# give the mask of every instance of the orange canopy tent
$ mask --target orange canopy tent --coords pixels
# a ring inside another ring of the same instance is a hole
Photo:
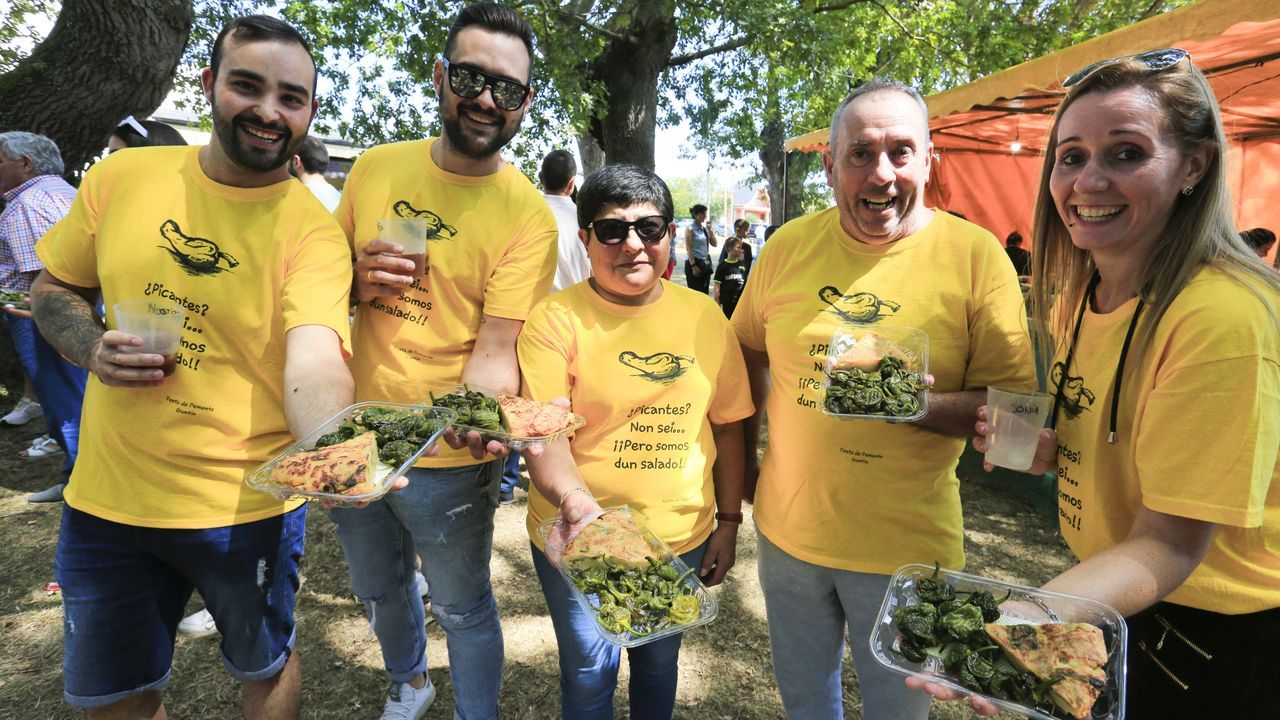
[[[1220,104],[1229,143],[1228,168],[1237,209],[1237,225],[1242,229],[1261,226],[1280,233],[1280,3],[1260,0],[1204,0],[929,97],[930,125],[937,158],[925,201],[931,206],[958,212],[1002,238],[1015,229],[1028,239],[1045,143],[1054,112],[1062,95],[1060,80],[1093,62],[1165,47],[1183,47],[1209,79]],[[828,128],[787,140],[787,151],[818,151],[827,149]]]

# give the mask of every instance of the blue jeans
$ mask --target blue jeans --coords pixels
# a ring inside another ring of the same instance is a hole
[[[63,468],[64,480],[70,476],[78,451],[78,438],[81,413],[87,378],[87,371],[67,361],[42,337],[31,319],[6,316],[21,364],[31,382],[42,408],[51,436],[66,453]]]
[[[425,608],[415,583],[415,555],[422,558],[422,569],[431,590],[431,610],[446,634],[451,680],[455,695],[455,717],[464,720],[489,720],[497,717],[504,647],[489,569],[502,460],[494,460],[483,464],[443,469],[414,468],[408,474],[409,486],[362,509],[336,508],[330,511],[347,559],[352,587],[357,597],[361,599],[379,641],[388,675],[397,682],[408,682],[426,671]]]
[[[621,648],[604,640],[597,631],[595,622],[574,598],[565,580],[535,545],[531,549],[535,568],[547,603],[558,644],[563,720],[611,720],[613,716],[613,697],[616,687]],[[630,717],[634,720],[670,720],[673,714],[678,677],[678,659],[683,633],[628,649]],[[679,557],[690,567],[697,569],[706,550],[706,542]]]
[[[115,523],[66,506],[63,511],[55,557],[54,576],[61,585],[64,615],[63,697],[76,707],[103,707],[143,692],[162,690],[168,683],[177,626],[193,588],[198,588],[222,633],[222,660],[232,676],[242,681],[261,681],[276,676],[287,662],[295,641],[294,600],[299,583],[298,564],[304,550],[306,506],[280,516],[242,524],[208,529],[158,529]]]
[[[519,465],[521,457],[519,452],[514,451],[509,453],[505,463],[500,488],[500,492],[505,495],[511,494],[518,485],[520,477],[519,469]]]
[[[854,667],[858,677],[864,720],[923,720],[928,717],[931,698],[923,692],[906,689],[903,677],[879,665],[870,652],[869,639],[891,577],[833,569],[798,560],[773,544],[761,533],[757,533],[758,570],[766,607],[774,672],[787,716],[793,720],[840,720],[844,717],[841,699],[841,665],[847,628]]]

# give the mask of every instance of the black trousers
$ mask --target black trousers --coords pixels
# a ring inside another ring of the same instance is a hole
[[[685,262],[685,269],[686,283],[688,288],[704,293],[709,293],[710,282],[712,271],[710,260],[700,260],[691,258]],[[695,277],[693,270],[694,265],[698,266],[701,275]]]
[[[1255,718],[1280,718],[1280,696],[1275,687],[1280,677],[1280,608],[1242,615],[1226,615],[1163,602],[1126,620],[1129,630],[1126,720],[1199,718],[1229,720]]]

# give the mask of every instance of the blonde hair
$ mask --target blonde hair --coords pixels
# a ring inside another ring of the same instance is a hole
[[[1103,66],[1072,87],[1058,107],[1046,147],[1033,224],[1035,277],[1042,279],[1032,288],[1032,312],[1034,319],[1049,329],[1059,346],[1068,340],[1079,304],[1096,269],[1090,252],[1075,247],[1050,193],[1050,180],[1055,164],[1059,122],[1073,102],[1086,94],[1139,86],[1153,94],[1163,111],[1165,126],[1185,155],[1208,144],[1212,149],[1207,171],[1190,195],[1178,195],[1169,218],[1140,273],[1138,287],[1148,311],[1135,339],[1134,349],[1139,353],[1151,343],[1160,320],[1188,281],[1205,265],[1219,269],[1254,293],[1276,322],[1277,310],[1260,287],[1280,292],[1280,276],[1263,266],[1243,242],[1235,229],[1225,161],[1227,145],[1219,108],[1205,76],[1188,60],[1155,72],[1139,61],[1126,59]],[[1041,351],[1051,358],[1054,351],[1053,342],[1042,344]],[[1182,188],[1157,188],[1152,191],[1178,193]],[[1061,312],[1053,313],[1054,300],[1062,300]]]

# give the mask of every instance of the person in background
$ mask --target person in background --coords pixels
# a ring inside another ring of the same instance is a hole
[[[749,271],[748,260],[744,252],[746,245],[742,238],[735,236],[726,241],[727,256],[717,266],[714,278],[714,298],[721,306],[726,317],[731,317],[741,295]]]
[[[57,145],[47,137],[25,132],[0,133],[0,189],[6,201],[5,209],[0,214],[0,288],[27,293],[44,266],[37,254],[36,243],[68,213],[77,192],[60,176],[65,168]],[[61,452],[65,453],[60,483],[28,496],[29,503],[61,502],[66,484],[72,473],[78,452],[81,411],[87,379],[87,371],[67,361],[46,340],[33,321],[30,311],[5,307],[6,317],[20,362],[42,410],[50,434],[37,439],[23,456],[32,459]]]
[[[684,241],[686,256],[685,273],[687,287],[703,293],[708,293],[713,268],[711,262],[709,248],[718,244],[712,224],[707,218],[708,208],[702,204],[696,204],[689,209],[693,221],[686,231]]]
[[[1128,629],[1126,718],[1280,718],[1280,696],[1274,688],[1280,669],[1280,475],[1280,276],[1259,262],[1234,227],[1223,122],[1211,85],[1186,52],[1175,48],[1102,62],[1069,76],[1046,146],[1034,224],[1037,277],[1055,279],[1056,287],[1033,287],[1033,316],[1052,331],[1052,377],[1057,399],[1052,429],[1042,430],[1032,474],[1057,472],[1061,534],[1081,562],[1045,584],[1044,588],[1105,602],[1125,616]],[[978,410],[974,448],[984,452],[991,431],[985,406]],[[981,713],[994,714],[994,705],[974,699]]]
[[[530,494],[527,524],[534,564],[553,623],[559,654],[562,719],[612,719],[621,648],[604,640],[549,559],[538,526],[556,516],[567,530],[599,515],[601,508],[625,504],[643,514],[656,534],[711,586],[720,583],[734,563],[737,533],[742,520],[742,419],[752,413],[741,352],[725,318],[706,295],[662,280],[659,276],[675,234],[672,199],[666,185],[651,170],[621,163],[600,168],[585,180],[578,200],[579,237],[591,256],[593,277],[542,301],[533,309],[517,343],[526,396],[543,402],[565,397],[587,422],[572,438],[554,441],[539,458],[526,458],[535,492]],[[674,713],[681,633],[627,650],[630,667],[630,717],[639,720],[670,720]],[[644,438],[678,449],[658,452],[659,468],[642,472],[618,468],[656,462],[652,451],[609,449]],[[652,420],[664,427],[635,433],[636,420]],[[674,317],[685,331],[671,332]]]
[[[317,138],[308,136],[290,163],[290,173],[299,179],[321,202],[328,211],[332,212],[336,209],[341,197],[340,191],[324,179],[324,173],[329,163],[329,155],[324,143]]]
[[[1013,231],[1007,237],[1005,251],[1014,267],[1019,279],[1024,282],[1031,277],[1032,268],[1030,252],[1022,248],[1023,238],[1019,232]]]
[[[586,250],[577,237],[576,203],[573,197],[576,193],[576,164],[571,153],[561,148],[550,152],[544,157],[539,173],[539,181],[543,189],[543,195],[555,218],[559,233],[557,240],[557,268],[551,291],[556,293],[589,277],[592,272]],[[499,499],[502,505],[514,503],[514,490],[519,485],[521,452],[509,452],[504,467]]]
[[[153,120],[137,120],[132,115],[123,120],[107,139],[108,154],[127,148],[165,146],[183,146],[188,144],[178,131],[165,123]]]
[[[774,225],[770,224],[766,229],[763,237],[762,244],[770,239],[770,237],[782,226],[778,225]]]
[[[734,235],[729,238],[722,247],[719,258],[718,263],[723,262],[731,245],[737,245],[740,249],[743,257],[742,262],[748,273],[754,258],[754,250],[749,237],[750,221],[740,217],[733,225]]]
[[[1276,242],[1276,237],[1275,233],[1265,228],[1260,227],[1240,232],[1241,238],[1256,254],[1260,258],[1265,259]]]

